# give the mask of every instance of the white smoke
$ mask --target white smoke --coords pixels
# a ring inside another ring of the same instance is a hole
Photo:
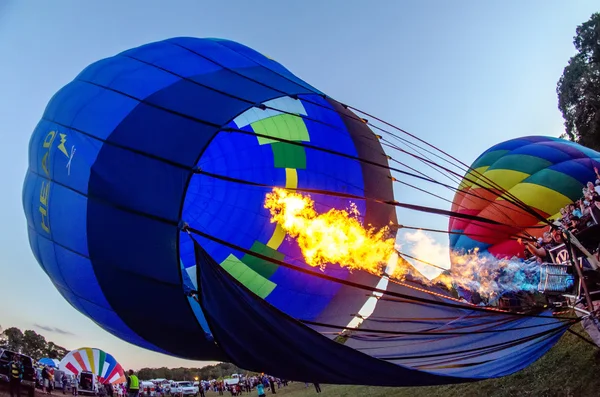
[[[426,264],[420,261],[427,262],[450,270],[450,265],[449,248],[448,244],[443,244],[437,241],[433,237],[420,230],[412,232],[406,232],[397,238],[397,242],[401,251],[421,260],[419,261],[404,257],[412,265],[422,274],[430,280],[435,278],[444,271]]]

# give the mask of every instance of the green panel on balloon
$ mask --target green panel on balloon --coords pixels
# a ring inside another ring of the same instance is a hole
[[[484,166],[489,166],[491,165],[507,153],[510,152],[507,150],[499,150],[495,151],[492,151],[484,154],[472,164],[470,168],[475,169]]]
[[[542,158],[529,155],[519,154],[512,155],[506,155],[494,163],[488,170],[488,172],[495,169],[503,169],[517,171],[531,175],[552,165],[552,163]]]
[[[279,168],[306,169],[306,155],[304,147],[283,142],[272,143],[272,147],[274,158],[274,167]]]
[[[257,121],[251,124],[253,131],[260,134],[292,141],[310,141],[310,139],[308,131],[302,117],[288,114],[283,114],[271,117]],[[258,138],[259,144],[263,145],[279,141],[259,136]]]
[[[267,297],[277,285],[256,272],[246,264],[233,255],[231,253],[220,265],[233,277],[245,286],[251,291],[263,299]]]
[[[274,274],[278,267],[278,265],[268,261],[252,255],[247,254],[243,256],[242,261],[254,271],[263,277],[268,279]],[[276,260],[282,261],[285,255],[257,241],[256,240],[250,249],[251,251]]]
[[[574,201],[578,199],[582,196],[582,184],[577,180],[566,174],[550,169],[545,169],[532,175],[523,182],[535,184],[547,187],[560,193]]]
[[[97,374],[103,374],[103,370],[106,359],[106,354],[104,351],[100,350],[99,351],[99,358],[98,363],[99,361],[99,367],[97,371]]]

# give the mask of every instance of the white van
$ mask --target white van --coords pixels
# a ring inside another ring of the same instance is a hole
[[[141,381],[140,384],[140,392],[139,390],[140,397],[142,396],[147,397],[155,397],[156,395],[155,385],[153,382],[149,381]]]
[[[94,396],[98,394],[97,378],[95,374],[91,372],[87,371],[82,371],[77,377],[77,390],[79,395],[92,395]]]

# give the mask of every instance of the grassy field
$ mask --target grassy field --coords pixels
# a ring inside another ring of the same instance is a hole
[[[323,385],[320,397],[457,397],[483,396],[488,397],[528,396],[543,397],[550,396],[595,397],[600,396],[600,362],[598,349],[582,341],[574,335],[567,333],[555,347],[547,354],[531,366],[521,372],[507,377],[460,385],[414,388],[396,388],[353,386]],[[288,387],[277,390],[277,397],[315,397],[316,393],[312,384],[306,389],[304,383],[291,383]],[[0,397],[8,397],[5,388],[0,388]],[[581,334],[585,332],[577,325],[574,329]],[[208,392],[206,397],[216,397],[217,393]],[[255,392],[242,395],[256,397]]]
[[[468,397],[474,396],[497,397],[531,396],[540,397],[551,396],[596,397],[600,396],[600,360],[596,358],[598,350],[568,332],[555,347],[547,354],[531,366],[520,372],[507,377],[460,385],[413,388],[396,388],[353,386],[322,385],[321,397]],[[315,397],[316,393],[312,384],[307,389],[303,384],[293,383],[289,387],[278,390],[277,396],[294,397]],[[574,329],[581,334],[586,333],[577,325]]]

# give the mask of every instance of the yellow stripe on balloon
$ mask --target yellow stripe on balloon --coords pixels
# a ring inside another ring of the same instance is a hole
[[[562,214],[560,212],[560,208],[559,211],[558,211],[552,215],[549,216],[545,219],[550,220],[559,220],[562,218]],[[547,225],[547,223],[540,221],[535,225],[543,228],[539,228],[539,230],[548,231],[548,229],[543,227],[548,226]],[[542,233],[543,232],[539,232],[540,237]]]
[[[510,193],[518,198],[523,202],[529,206],[540,210],[547,214],[554,214],[566,205],[571,203],[572,200],[560,193],[543,186],[529,183],[521,183],[510,189]]]
[[[551,219],[555,220],[560,219],[562,218],[562,214],[560,213],[560,209],[558,212],[548,217],[547,219]]]
[[[489,167],[490,166],[483,166],[475,169],[469,172],[463,179],[459,186],[459,190],[462,190],[470,187],[473,186],[473,182],[477,182],[481,176]]]
[[[277,224],[272,236],[269,241],[268,240],[267,246],[275,250],[277,250],[282,243],[284,239],[286,234],[282,227],[278,224]]]
[[[86,352],[91,368],[90,367],[91,372],[95,374],[96,373],[95,366],[94,354],[92,349],[90,348],[85,348]]]
[[[495,170],[490,170],[485,173],[485,177],[493,183],[488,183],[485,181],[480,181],[481,185],[493,189],[498,189],[498,185],[502,190],[511,190],[514,186],[518,184],[531,175],[523,172],[513,170],[501,169],[493,169]]]
[[[286,233],[281,226],[277,224],[272,236],[266,245],[276,251],[282,243],[286,235]],[[290,168],[286,168],[286,183],[285,187],[290,189],[294,189],[298,187],[298,181],[297,170]]]

